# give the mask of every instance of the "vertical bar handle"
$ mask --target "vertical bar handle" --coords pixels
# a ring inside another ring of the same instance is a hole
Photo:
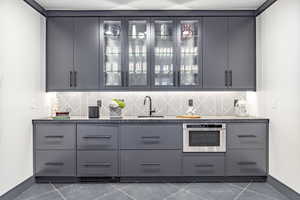
[[[225,87],[228,87],[228,70],[225,70]]]
[[[74,87],[77,87],[77,71],[74,71]]]
[[[229,79],[230,79],[229,83],[229,87],[232,87],[232,70],[230,70],[229,73]]]
[[[73,71],[70,71],[69,74],[69,85],[72,89],[73,85]]]

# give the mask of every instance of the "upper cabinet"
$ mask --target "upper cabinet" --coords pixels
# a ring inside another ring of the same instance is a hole
[[[99,31],[99,25],[98,18],[79,18],[59,17],[47,18],[47,91],[88,90],[95,90],[99,88]]]
[[[114,17],[48,17],[47,22],[47,91],[96,91],[109,90],[126,91],[130,90],[179,91],[197,91],[236,90],[247,91],[256,89],[255,64],[255,19],[251,17],[192,17],[184,18],[172,17],[130,18],[122,17],[118,18]]]
[[[205,17],[203,20],[203,44],[203,88],[210,90],[256,90],[255,60],[256,62],[255,55],[255,19],[251,17]]]
[[[180,19],[178,25],[179,34],[178,53],[178,68],[179,66],[178,76],[179,86],[181,87],[198,88],[202,88],[202,29],[202,20],[198,19]]]

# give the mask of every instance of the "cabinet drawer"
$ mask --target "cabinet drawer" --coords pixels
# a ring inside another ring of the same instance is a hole
[[[226,154],[226,175],[229,176],[265,176],[267,175],[266,156],[266,151],[264,150],[229,150]]]
[[[224,156],[184,156],[183,159],[183,176],[224,176],[225,167],[225,163]]]
[[[75,152],[73,151],[68,151],[52,150],[50,151],[37,151],[36,154],[36,162],[35,160],[36,171],[35,175],[38,176],[66,176],[64,177],[70,176],[74,176],[76,175],[75,168]]]
[[[179,125],[125,125],[121,127],[121,149],[182,149],[182,127]]]
[[[118,128],[116,126],[112,126],[98,125],[79,124],[77,127],[77,148],[80,149],[117,149]]]
[[[118,174],[118,156],[117,151],[78,151],[77,154],[77,176],[86,177],[104,177],[117,176]]]
[[[121,176],[128,176],[126,177],[135,176],[145,177],[150,176],[180,176],[181,160],[181,152],[176,150],[162,150],[164,151],[158,150],[122,150],[121,153]]]
[[[231,149],[249,149],[266,148],[267,129],[267,125],[263,123],[253,123],[249,124],[228,124],[227,128],[228,148]]]
[[[75,147],[76,136],[76,131],[75,124],[37,124],[36,127],[35,137],[36,143],[36,149],[42,150],[53,149],[74,149]]]

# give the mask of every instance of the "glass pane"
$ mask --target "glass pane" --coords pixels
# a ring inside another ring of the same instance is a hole
[[[136,86],[143,86],[147,85],[147,41],[148,37],[147,32],[147,21],[142,20],[144,21],[129,21],[129,36],[128,34],[129,52],[129,85]]]
[[[174,86],[175,82],[174,81],[174,75],[173,60],[174,50],[173,25],[173,21],[164,21],[158,20],[154,22],[155,33],[154,58],[155,61],[154,70],[155,77],[154,75],[154,82],[155,86]]]
[[[121,32],[121,22],[117,21],[104,21],[104,65],[105,81],[105,85],[108,86],[120,86],[122,85],[121,74],[121,40],[120,36]]]
[[[216,146],[220,146],[220,132],[218,131],[190,131],[189,134],[189,146],[207,147],[213,146],[218,147]]]
[[[199,45],[198,39],[199,41],[198,32],[198,22],[196,21],[181,21],[181,29],[180,50],[180,61],[181,59],[180,66],[180,84],[183,85],[197,85],[199,81],[199,64],[198,60],[199,50],[198,43]]]

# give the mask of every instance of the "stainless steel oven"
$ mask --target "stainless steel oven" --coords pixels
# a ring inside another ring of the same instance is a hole
[[[183,124],[183,152],[226,152],[226,124],[216,123],[201,123],[197,124],[196,123],[192,124]]]

